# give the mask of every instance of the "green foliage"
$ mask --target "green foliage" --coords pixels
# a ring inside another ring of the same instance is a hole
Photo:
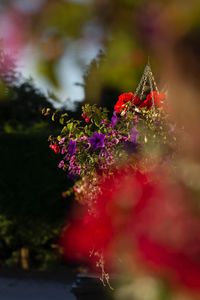
[[[47,106],[51,106],[46,97],[36,88],[31,80],[27,80],[20,84],[12,83],[12,86],[8,86],[9,92],[9,96],[5,99],[1,99],[0,104],[0,132],[10,133],[15,132],[27,132],[31,130],[35,131],[38,127],[39,130],[48,128],[48,124],[43,122],[41,118],[41,111],[43,107]]]
[[[57,169],[57,160],[52,154],[46,143],[48,133],[39,135],[39,133],[30,135],[20,134],[0,135],[0,154],[1,160],[0,181],[0,258],[1,264],[14,264],[18,261],[17,257],[20,247],[25,246],[30,249],[31,259],[35,265],[39,266],[50,263],[52,254],[52,261],[55,261],[55,254],[52,248],[58,238],[60,229],[66,217],[69,208],[70,202],[66,202],[60,194],[71,184],[64,173]]]
[[[57,169],[57,160],[51,157],[52,154],[48,147],[46,142],[50,131],[50,125],[42,120],[41,111],[43,107],[51,106],[44,94],[36,88],[32,80],[24,80],[15,70],[15,65],[11,58],[0,50],[0,155],[1,159],[0,180],[0,264],[9,266],[19,264],[20,256],[20,250],[23,246],[29,249],[33,266],[45,266],[57,257],[52,248],[56,241],[59,235],[60,229],[65,219],[70,203],[64,202],[61,193],[66,187],[71,185],[64,174]]]

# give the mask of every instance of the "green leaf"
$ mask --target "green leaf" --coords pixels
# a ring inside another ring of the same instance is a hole
[[[55,121],[56,112],[55,111],[52,115],[51,119],[53,120],[51,121]]]
[[[67,122],[67,119],[68,115],[69,114],[65,113],[63,114],[62,114],[59,120],[60,124],[63,125]]]
[[[59,135],[58,137],[57,135],[57,139],[59,142],[62,138],[63,137]]]
[[[66,134],[68,130],[67,131],[67,126],[64,126],[61,131],[62,134]]]
[[[47,116],[50,114],[51,110],[50,108],[43,108],[42,111],[42,115]]]
[[[75,123],[71,122],[67,124],[67,129],[70,131],[68,132],[72,132],[74,125],[74,124]]]

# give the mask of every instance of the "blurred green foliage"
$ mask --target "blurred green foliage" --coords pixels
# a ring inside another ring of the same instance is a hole
[[[122,91],[136,90],[137,80],[141,73],[141,69],[147,61],[148,55],[152,56],[156,66],[159,65],[158,57],[160,45],[164,45],[163,49],[171,42],[182,34],[190,29],[194,24],[199,25],[199,19],[200,5],[198,1],[192,0],[189,3],[177,0],[160,0],[156,1],[138,0],[95,0],[89,1],[59,0],[55,1],[49,0],[43,0],[40,5],[35,5],[37,8],[31,9],[34,5],[26,3],[17,6],[14,0],[0,2],[4,10],[4,14],[13,12],[17,20],[23,18],[24,22],[24,28],[19,28],[19,36],[22,36],[23,46],[31,45],[33,51],[37,57],[35,63],[40,74],[58,89],[62,85],[58,73],[59,66],[63,58],[73,54],[69,51],[73,48],[75,52],[73,57],[82,69],[86,63],[79,53],[82,49],[84,53],[92,51],[96,47],[105,51],[107,59],[102,63],[98,72],[93,72],[92,77],[88,82],[89,98],[89,102],[98,103],[101,99],[103,89],[118,89]]]
[[[47,29],[52,28],[58,32],[62,35],[75,38],[80,37],[82,28],[91,16],[90,10],[90,6],[79,3],[73,3],[62,1],[58,1],[54,2],[52,1],[47,7],[43,14],[41,18],[41,23],[39,24],[42,28]]]
[[[31,259],[34,266],[43,266],[46,262],[45,257],[48,256],[48,262],[51,262],[49,254],[54,262],[55,254],[52,247],[57,241],[60,229],[65,219],[69,209],[70,201],[69,202],[62,198],[61,194],[70,184],[65,174],[57,168],[57,161],[51,151],[47,146],[47,134],[27,134],[18,133],[14,134],[0,134],[0,153],[1,159],[0,182],[0,259],[3,264],[15,264],[15,254],[19,251],[21,247],[29,247],[31,254]]]
[[[20,252],[23,247],[29,249],[30,255],[30,264],[34,267],[44,268],[59,261],[58,251],[55,251],[58,237],[63,224],[69,211],[70,204],[70,200],[66,201],[62,196],[62,193],[66,188],[71,186],[71,182],[67,178],[66,174],[57,168],[58,160],[48,147],[47,139],[52,129],[50,124],[47,120],[43,121],[41,112],[44,107],[52,107],[46,96],[39,90],[35,86],[32,80],[25,80],[15,70],[14,62],[11,64],[11,68],[5,68],[3,64],[7,58],[3,52],[1,52],[0,61],[0,69],[4,71],[0,73],[1,100],[0,105],[0,162],[1,166],[0,171],[0,265],[21,265],[20,260]],[[53,130],[55,133],[57,129],[55,125]]]
[[[146,49],[140,45],[137,29],[139,10],[143,6],[144,0],[125,1],[119,0],[70,1],[58,0],[57,1],[45,0],[39,9],[31,12],[17,10],[14,4],[16,14],[18,18],[24,17],[24,21],[26,25],[19,33],[25,36],[24,41],[25,46],[30,43],[34,53],[37,53],[36,68],[44,78],[57,88],[61,87],[61,83],[58,74],[59,65],[63,58],[69,56],[73,47],[74,51],[74,57],[77,64],[82,70],[86,63],[81,54],[81,50],[90,57],[94,49],[104,49],[107,57],[100,69],[98,73],[93,74],[93,79],[89,88],[92,91],[97,90],[95,95],[90,100],[94,103],[99,102],[101,98],[101,92],[105,87],[118,88],[123,91],[126,90],[134,90],[137,78],[141,68],[146,63]],[[12,1],[9,2],[10,6],[4,3],[5,8],[12,11]]]
[[[37,89],[34,86],[33,82],[31,80],[27,80],[19,84],[13,84],[13,86],[5,87],[7,90],[5,97],[1,98],[0,105],[0,132],[10,133],[15,132],[29,132],[31,128],[40,130],[48,126],[42,121],[40,113],[44,106],[51,106],[51,104],[47,102],[47,98]]]

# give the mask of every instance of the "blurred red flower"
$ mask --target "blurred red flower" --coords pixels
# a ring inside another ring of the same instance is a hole
[[[82,217],[72,221],[70,225],[63,230],[61,238],[61,245],[66,256],[71,259],[90,260],[89,255],[90,251],[102,251],[108,267],[113,267],[116,256],[123,258],[126,253],[135,262],[158,275],[165,278],[174,283],[178,283],[193,290],[200,290],[200,220],[198,214],[194,212],[190,202],[190,197],[184,189],[176,183],[169,180],[169,175],[165,173],[144,173],[127,168],[120,171],[114,171],[111,177],[104,179],[100,182],[101,192],[97,198],[94,205],[95,214],[92,214],[85,211]],[[94,258],[90,261],[94,264]]]
[[[140,105],[141,109],[143,107],[145,107],[149,109],[153,106],[153,104],[158,107],[162,107],[163,101],[164,101],[166,97],[164,93],[160,93],[156,91],[152,91],[152,92],[148,94],[146,98]]]

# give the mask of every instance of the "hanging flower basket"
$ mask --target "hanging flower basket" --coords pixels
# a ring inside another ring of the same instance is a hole
[[[61,235],[60,244],[67,259],[77,260],[88,264],[93,272],[100,268],[100,278],[103,284],[111,287],[110,275],[119,271],[123,274],[125,266],[134,270],[138,265],[149,269],[170,281],[179,283],[189,287],[198,288],[200,284],[200,270],[199,265],[193,262],[194,256],[182,245],[198,243],[198,230],[194,232],[193,228],[200,226],[199,221],[186,206],[185,194],[182,186],[175,180],[173,166],[174,150],[177,142],[176,133],[176,126],[169,121],[166,95],[158,90],[150,65],[148,63],[136,91],[121,94],[115,104],[112,118],[108,119],[108,113],[106,109],[86,104],[83,108],[82,121],[69,119],[66,114],[58,116],[63,128],[59,135],[49,137],[50,147],[56,154],[61,156],[59,167],[66,171],[74,181],[73,189],[65,194],[73,193],[76,200],[81,204],[80,209],[64,227]],[[78,276],[72,290],[78,299],[94,297],[93,291],[94,285],[101,298],[106,298],[104,286],[100,287],[95,278],[87,276]],[[44,110],[45,115],[51,114],[50,110]],[[52,119],[54,119],[57,113],[52,113]],[[190,277],[185,270],[190,270]],[[193,233],[191,241],[189,232]],[[179,218],[179,223],[175,222]]]
[[[158,91],[158,89],[149,63],[145,68],[140,82],[135,92],[124,93],[120,95],[114,107],[113,115],[111,119],[108,118],[108,111],[104,108],[99,107],[87,104],[83,106],[82,121],[68,118],[66,114],[59,115],[59,112],[52,112],[48,109],[44,110],[44,115],[52,115],[52,120],[58,119],[63,126],[59,136],[49,136],[50,147],[55,153],[62,157],[59,164],[59,168],[67,171],[69,177],[74,180],[74,189],[66,192],[66,197],[70,192],[74,193],[74,198],[81,203],[86,204],[90,207],[98,191],[98,186],[99,176],[106,175],[112,172],[112,168],[119,168],[127,159],[134,168],[140,160],[145,160],[147,165],[151,164],[153,156],[156,152],[161,159],[169,152],[175,142],[175,137],[170,134],[168,116],[164,107],[166,95]]]

